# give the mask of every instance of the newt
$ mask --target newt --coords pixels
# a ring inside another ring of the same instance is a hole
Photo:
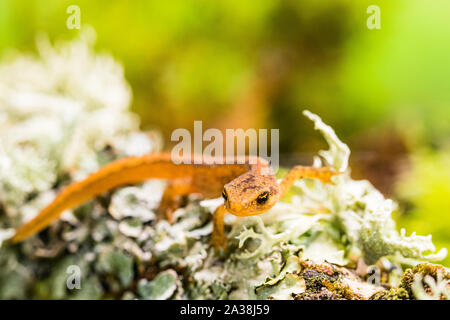
[[[212,245],[216,248],[225,248],[226,238],[224,230],[224,217],[227,212],[240,217],[257,215],[267,211],[271,208],[282,198],[297,179],[304,178],[313,178],[318,179],[324,183],[333,183],[331,177],[342,173],[334,171],[331,167],[318,167],[296,166],[291,169],[279,184],[269,162],[261,157],[250,157],[234,158],[232,164],[228,164],[224,157],[220,163],[215,157],[191,156],[188,163],[185,158],[179,158],[174,162],[171,153],[152,153],[141,156],[127,157],[112,162],[102,167],[83,180],[71,184],[62,190],[51,203],[41,210],[39,214],[19,228],[11,239],[13,243],[20,242],[45,228],[60,216],[63,211],[74,208],[95,197],[116,188],[127,185],[140,183],[150,179],[166,179],[168,183],[161,200],[159,211],[164,213],[169,221],[173,222],[173,213],[180,205],[182,197],[191,194],[199,194],[204,199],[218,198],[221,194],[225,202],[217,208],[213,215],[213,224]]]

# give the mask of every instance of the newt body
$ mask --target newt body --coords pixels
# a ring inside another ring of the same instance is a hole
[[[154,153],[143,156],[130,157],[114,161],[104,166],[81,181],[73,183],[60,192],[54,200],[47,206],[33,219],[19,228],[11,240],[13,242],[19,242],[42,230],[59,217],[64,210],[74,208],[95,197],[112,189],[126,185],[139,183],[151,179],[164,179],[169,181],[160,203],[160,209],[166,213],[168,220],[172,222],[172,213],[179,205],[180,197],[193,193],[200,194],[204,199],[217,198],[222,194],[225,203],[216,209],[213,220],[214,226],[212,241],[216,248],[225,246],[224,224],[223,219],[226,212],[239,216],[247,216],[259,214],[269,210],[283,196],[296,180],[303,177],[320,179],[323,183],[331,183],[331,177],[338,174],[327,167],[318,168],[298,166],[291,169],[279,185],[268,161],[257,157],[249,157],[234,159],[233,164],[217,164],[216,158],[202,157],[199,164],[175,164],[170,153]],[[197,163],[192,160],[188,163]]]

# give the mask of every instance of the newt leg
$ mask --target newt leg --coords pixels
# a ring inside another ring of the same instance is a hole
[[[164,215],[171,225],[174,221],[173,214],[175,210],[179,208],[182,202],[182,197],[187,195],[193,192],[192,185],[190,180],[172,180],[168,185],[164,191],[160,204],[158,212],[159,210],[160,217]]]
[[[294,166],[283,179],[280,185],[281,197],[288,191],[295,181],[301,178],[310,178],[317,179],[325,183],[334,184],[331,179],[334,176],[342,174],[343,172],[335,172],[331,166],[323,167],[298,166],[297,166]]]
[[[220,248],[225,249],[226,247],[226,238],[224,228],[224,217],[227,212],[226,207],[225,209],[224,205],[220,205],[215,211],[213,215],[213,231],[211,241],[211,243],[214,247],[216,254]]]

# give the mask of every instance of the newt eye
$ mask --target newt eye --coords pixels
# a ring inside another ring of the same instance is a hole
[[[222,196],[226,202],[227,198],[228,200],[228,196],[225,190],[225,188],[222,192]]]
[[[263,204],[267,202],[269,198],[269,192],[266,191],[266,192],[261,193],[257,198],[256,200],[258,204]]]

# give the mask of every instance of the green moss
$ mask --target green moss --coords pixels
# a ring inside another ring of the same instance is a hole
[[[409,296],[408,291],[403,288],[392,288],[388,290],[383,290],[376,293],[369,298],[371,300],[409,300],[410,298],[410,294]]]
[[[328,300],[345,299],[353,300],[358,299],[362,299],[362,296],[352,290],[352,289],[342,282],[343,275],[331,264],[325,263],[317,264],[310,261],[302,261],[301,264],[303,270],[301,274],[305,281],[306,287],[306,292],[295,296],[294,299],[309,300],[324,299]]]
[[[403,288],[408,292],[409,296],[414,297],[413,290],[412,288],[417,275],[419,274],[422,276],[422,280],[426,276],[431,276],[436,280],[439,272],[444,280],[450,280],[450,273],[442,266],[429,263],[424,263],[416,265],[412,268],[408,269],[404,272],[400,282],[399,288]]]
[[[346,300],[340,296],[342,295],[332,292],[325,288],[323,288],[318,292],[313,293],[311,292],[306,292],[299,295],[294,295],[294,299],[297,300]]]

